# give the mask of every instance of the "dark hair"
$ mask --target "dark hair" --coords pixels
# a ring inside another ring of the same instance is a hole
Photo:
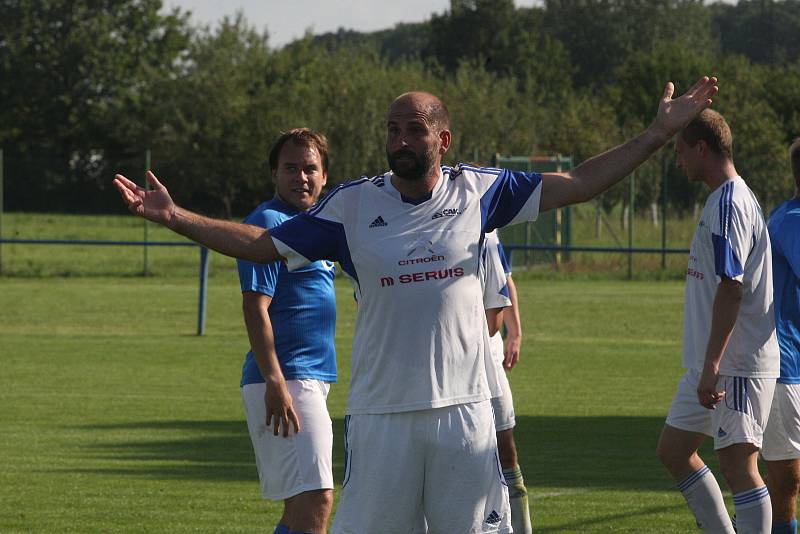
[[[275,172],[278,168],[280,152],[287,141],[291,141],[296,145],[316,149],[319,154],[322,164],[323,171],[327,172],[329,163],[328,152],[328,141],[324,134],[315,131],[308,128],[295,128],[282,133],[273,145],[269,154],[269,163],[271,171]]]
[[[729,126],[721,114],[710,109],[705,109],[684,128],[680,134],[681,137],[689,146],[694,147],[700,140],[704,141],[711,151],[732,160],[732,149],[733,137]]]
[[[796,182],[800,185],[800,138],[796,138],[790,148],[790,160],[792,173],[794,178]]]

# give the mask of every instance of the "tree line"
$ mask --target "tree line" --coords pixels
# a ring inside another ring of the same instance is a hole
[[[800,0],[740,0],[736,5],[688,0],[549,0],[531,8],[516,8],[512,0],[451,0],[450,9],[425,21],[369,34],[343,30],[323,35],[309,35],[281,48],[270,47],[269,34],[255,28],[240,14],[211,27],[194,25],[186,11],[164,11],[161,0],[0,0],[0,145],[4,155],[5,209],[107,212],[121,209],[109,182],[116,171],[142,177],[149,148],[152,168],[166,180],[181,204],[215,215],[239,216],[273,193],[266,158],[269,146],[282,130],[305,125],[326,132],[331,144],[330,184],[385,171],[384,118],[388,104],[400,93],[417,88],[439,94],[450,108],[454,140],[447,161],[488,162],[495,153],[507,155],[566,154],[579,161],[608,148],[648,125],[666,80],[674,80],[680,93],[705,72],[719,77],[721,90],[714,104],[733,125],[735,164],[767,208],[792,193],[786,149],[800,130]],[[691,210],[699,191],[676,169],[669,147],[638,171],[636,206],[642,210],[661,199],[664,173],[670,210]],[[603,195],[604,208],[627,202],[627,191],[619,187]]]

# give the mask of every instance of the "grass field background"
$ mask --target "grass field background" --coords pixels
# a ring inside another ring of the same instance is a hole
[[[232,260],[213,255],[206,336],[195,336],[197,305],[197,250],[168,249],[153,259],[153,277],[135,276],[136,266],[118,276],[94,276],[96,270],[110,274],[119,264],[136,263],[142,253],[127,259],[119,249],[89,248],[80,252],[66,246],[37,247],[39,273],[0,277],[0,532],[270,532],[280,515],[280,505],[261,501],[254,462],[237,387],[247,342],[241,316],[241,300]],[[633,281],[576,279],[517,272],[524,332],[522,363],[510,374],[517,415],[516,435],[537,532],[692,532],[695,528],[689,511],[653,452],[657,438],[681,372],[682,283],[677,281]],[[342,482],[343,425],[354,314],[349,283],[337,281],[339,319],[336,332],[341,382],[332,388],[329,403],[335,427],[335,481]],[[113,233],[119,218],[84,222],[103,238]],[[709,448],[704,448],[706,460],[717,468]],[[74,235],[87,239],[81,227]]]

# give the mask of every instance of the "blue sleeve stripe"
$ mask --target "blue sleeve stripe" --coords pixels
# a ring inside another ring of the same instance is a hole
[[[269,232],[276,238],[311,262],[321,260],[338,261],[346,273],[358,282],[357,274],[353,264],[343,224],[303,213],[274,228]]]
[[[312,208],[307,213],[310,215],[317,215],[326,205],[337,193],[344,189],[371,181],[371,179],[367,177],[361,177],[361,178],[341,184],[336,187],[332,190]]]
[[[731,248],[729,241],[721,236],[712,233],[712,241],[714,250],[715,272],[718,276],[734,279],[743,274],[743,268],[739,259]]]
[[[508,285],[506,284],[500,289],[499,294],[505,297],[510,299],[510,293],[509,295]]]
[[[504,169],[495,168],[491,167],[479,167],[463,163],[458,165],[458,171],[460,172],[463,170],[470,170],[479,173],[486,174],[499,175],[503,173]]]
[[[481,229],[486,232],[508,225],[525,205],[541,182],[541,174],[506,170],[502,170],[495,181],[483,195],[480,201],[481,217]]]
[[[719,202],[719,223],[721,236],[726,240],[728,237],[732,206],[733,186],[733,182],[723,185],[723,190]]]
[[[511,273],[511,269],[508,263],[502,244],[498,241],[497,247],[498,249],[498,254],[504,271],[507,275]]]

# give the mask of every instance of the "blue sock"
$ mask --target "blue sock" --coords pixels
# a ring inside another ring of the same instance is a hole
[[[288,534],[311,534],[309,533],[305,533],[301,532],[297,531],[299,532],[291,532]]]
[[[774,522],[772,525],[772,534],[797,534],[797,520],[798,519],[794,518],[790,521],[784,522]]]
[[[275,529],[273,533],[274,534],[291,534],[288,526],[284,524],[278,524]]]

